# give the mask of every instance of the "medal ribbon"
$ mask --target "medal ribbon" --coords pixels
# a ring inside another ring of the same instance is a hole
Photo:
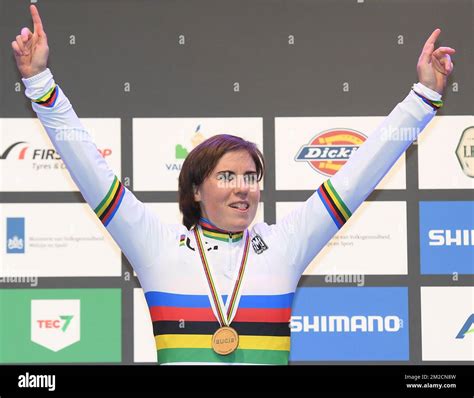
[[[218,317],[218,320],[221,325],[229,326],[232,314],[236,305],[244,274],[246,267],[249,251],[250,242],[248,230],[247,232],[245,244],[239,271],[232,293],[227,302],[229,303],[226,314],[222,307],[220,297],[218,294],[214,280],[213,280],[209,264],[205,255],[204,248],[199,232],[197,231],[198,227],[194,228],[194,233],[201,260],[212,297]]]

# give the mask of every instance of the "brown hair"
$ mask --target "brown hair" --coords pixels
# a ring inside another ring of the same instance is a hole
[[[203,182],[211,173],[223,155],[229,152],[242,150],[246,150],[255,162],[258,182],[262,179],[265,171],[265,164],[263,155],[254,143],[245,140],[236,136],[225,134],[221,134],[212,137],[206,140],[194,148],[186,158],[182,166],[179,177],[179,208],[183,215],[183,224],[189,229],[198,222],[201,216],[201,211],[199,203],[194,200],[194,195],[195,187],[200,186]]]

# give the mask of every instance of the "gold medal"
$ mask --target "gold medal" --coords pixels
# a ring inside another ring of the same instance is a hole
[[[239,344],[239,337],[237,332],[232,328],[228,326],[223,326],[216,331],[212,337],[212,347],[215,352],[220,355],[226,355],[230,354],[236,350]]]

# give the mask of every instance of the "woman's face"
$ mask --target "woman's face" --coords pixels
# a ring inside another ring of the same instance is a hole
[[[255,162],[247,151],[241,150],[227,153],[221,157],[213,171],[195,191],[194,199],[200,203],[201,214],[219,228],[227,231],[236,232],[246,229],[254,219],[260,198],[260,193]]]

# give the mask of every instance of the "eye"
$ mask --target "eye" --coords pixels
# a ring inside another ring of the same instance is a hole
[[[245,183],[249,184],[253,184],[257,183],[257,173],[250,173],[252,174],[248,174],[244,175],[244,179]]]
[[[218,175],[218,180],[225,181],[232,181],[235,177],[233,173],[227,172],[223,172]]]

